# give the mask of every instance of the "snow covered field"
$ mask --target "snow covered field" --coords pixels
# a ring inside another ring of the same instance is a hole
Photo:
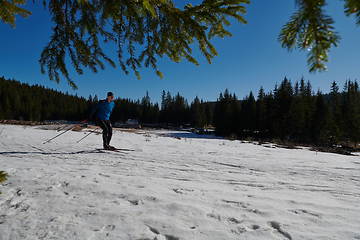
[[[183,132],[141,131],[136,133],[115,131],[111,144],[117,147],[137,150],[121,153],[95,151],[102,145],[101,135],[93,134],[77,144],[88,130],[81,132],[70,131],[49,143],[43,144],[45,140],[52,138],[60,132],[33,127],[0,125],[0,169],[10,174],[5,186],[0,186],[0,239],[129,239],[186,240],[233,239],[360,239],[360,157],[313,152],[306,149],[292,150],[236,141],[194,138],[192,134]]]

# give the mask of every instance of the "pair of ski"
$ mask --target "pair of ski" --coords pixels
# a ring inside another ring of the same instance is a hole
[[[102,148],[96,148],[96,150],[101,151],[105,151],[116,152],[121,153],[128,154],[128,152],[133,151],[137,151],[133,149],[116,148],[108,148],[110,149]]]

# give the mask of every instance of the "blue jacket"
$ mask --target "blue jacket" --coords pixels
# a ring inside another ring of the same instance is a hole
[[[98,110],[99,110],[96,117],[97,117],[104,120],[109,120],[111,114],[115,105],[115,103],[113,102],[108,103],[108,101],[106,100],[101,100],[103,101],[99,101],[97,105],[92,109],[91,114],[92,115]]]

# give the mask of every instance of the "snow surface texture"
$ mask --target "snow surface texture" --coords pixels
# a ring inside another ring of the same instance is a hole
[[[233,239],[360,239],[360,157],[313,152],[306,149],[293,150],[278,148],[270,144],[266,146],[221,139],[196,139],[190,133],[157,131],[132,133],[121,131],[115,131],[111,144],[117,147],[139,150],[121,153],[94,150],[102,145],[101,135],[93,134],[79,143],[75,143],[90,130],[79,132],[70,131],[48,143],[42,143],[60,133],[54,130],[46,130],[36,127],[0,125],[0,169],[10,174],[5,186],[1,186],[0,205],[0,239],[146,239],[169,240],[184,239],[188,240]]]

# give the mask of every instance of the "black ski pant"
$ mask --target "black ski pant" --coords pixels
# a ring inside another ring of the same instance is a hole
[[[97,117],[96,119],[96,123],[101,129],[102,127],[103,133],[103,143],[104,147],[110,143],[112,136],[112,126],[110,122],[110,120],[104,120],[100,118]]]

